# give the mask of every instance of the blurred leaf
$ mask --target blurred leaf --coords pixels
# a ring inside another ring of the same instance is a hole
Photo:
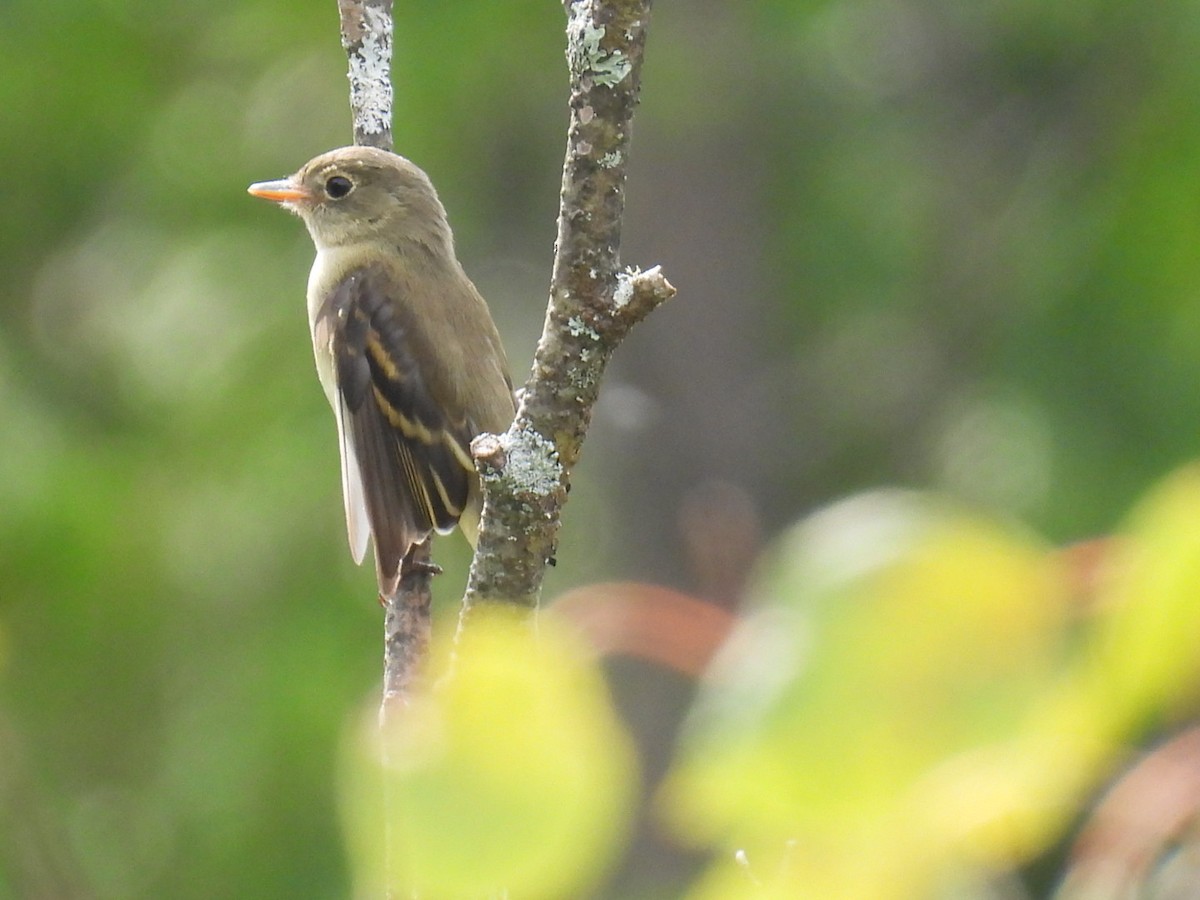
[[[645,660],[695,678],[700,676],[729,632],[734,620],[728,612],[711,603],[659,586],[635,582],[587,584],[556,598],[550,609],[553,615],[574,629],[598,655],[605,657],[616,655]]]
[[[636,776],[629,742],[615,718],[599,670],[587,659],[580,645],[555,623],[544,620],[535,629],[506,610],[480,610],[457,647],[445,639],[435,653],[436,686],[393,713],[381,740],[373,722],[360,728],[352,745],[346,805],[351,842],[358,857],[359,897],[380,896],[383,883],[400,895],[412,890],[424,898],[485,897],[505,889],[511,897],[575,897],[604,870],[627,828]]]
[[[763,571],[755,594],[765,604],[729,648],[681,769],[665,799],[675,827],[693,839],[725,844],[728,861],[739,848],[748,854],[750,871],[723,862],[696,896],[721,896],[730,884],[756,877],[781,896],[862,897],[918,897],[947,863],[1022,858],[1066,809],[1057,773],[1087,757],[1095,743],[1062,744],[1059,723],[1075,720],[1073,694],[1043,715],[1044,690],[1057,682],[1068,656],[1069,584],[1059,559],[1019,529],[980,518],[935,498],[891,491],[852,498],[815,515],[782,538]]]
[[[1102,613],[1096,629],[1096,645],[1087,672],[1097,708],[1121,723],[1139,724],[1165,705],[1174,707],[1182,698],[1195,699],[1200,664],[1200,464],[1193,464],[1167,477],[1136,506],[1107,563],[1108,579],[1100,586],[1097,603]]]
[[[897,492],[869,494],[838,503],[791,530],[772,554],[755,593],[764,604],[731,645],[682,766],[664,799],[677,830],[697,841],[724,844],[727,853],[695,895],[712,898],[756,878],[768,896],[920,898],[954,872],[1003,870],[1040,852],[1055,840],[1092,784],[1105,773],[1117,749],[1149,721],[1194,696],[1200,661],[1200,467],[1190,466],[1168,477],[1138,505],[1121,537],[1090,547],[1086,581],[1100,611],[1081,625],[1071,617],[1072,584],[1078,589],[1078,553],[1052,554],[1021,531],[965,512],[936,498]],[[743,851],[746,864],[734,865],[734,850]]]
[[[1196,841],[1195,824],[1200,816],[1200,729],[1193,727],[1139,758],[1099,802],[1072,848],[1070,864],[1055,897],[1061,900],[1123,900],[1130,897],[1181,898],[1193,894],[1200,869],[1200,849]]]

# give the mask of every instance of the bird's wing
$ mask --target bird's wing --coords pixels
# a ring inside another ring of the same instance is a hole
[[[388,295],[390,280],[376,267],[367,266],[347,273],[324,298],[314,320],[314,340],[331,351],[336,385],[335,406],[341,443],[343,484],[352,549],[360,549],[354,533],[355,511],[364,508],[374,542],[381,591],[395,592],[401,561],[412,545],[425,539],[431,530],[451,531],[465,509],[474,469],[469,449],[472,432],[469,422],[452,420],[424,378],[415,349],[416,337],[410,325],[406,325],[396,298]]]

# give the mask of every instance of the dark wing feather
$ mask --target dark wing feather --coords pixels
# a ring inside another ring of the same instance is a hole
[[[394,592],[398,579],[400,563],[412,545],[425,539],[431,530],[445,532],[453,528],[466,506],[474,471],[469,451],[471,432],[467,422],[451,420],[423,377],[413,328],[402,320],[400,308],[388,291],[397,289],[378,268],[368,267],[352,271],[339,282],[317,315],[317,327],[329,335],[343,428],[348,441],[361,475],[364,500],[374,542],[381,591]]]

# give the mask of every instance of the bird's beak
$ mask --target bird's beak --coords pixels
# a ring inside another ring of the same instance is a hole
[[[248,193],[257,197],[281,203],[293,203],[309,201],[313,199],[310,192],[299,186],[289,179],[256,183],[249,186]]]

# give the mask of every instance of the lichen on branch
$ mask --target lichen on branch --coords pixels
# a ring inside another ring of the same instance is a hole
[[[362,146],[372,146],[388,150],[392,149],[392,120],[393,92],[391,76],[393,20],[392,15],[392,0],[338,0],[341,28],[341,40],[348,57],[348,76],[350,84],[350,104],[353,116],[354,144]]]
[[[460,623],[467,623],[472,605],[485,600],[536,606],[546,565],[552,564],[571,471],[578,459],[607,363],[629,329],[675,292],[657,266],[646,271],[622,269],[619,250],[632,120],[639,99],[641,67],[652,0],[568,0],[566,28],[570,118],[562,182],[555,257],[545,324],[512,428],[498,439],[479,439],[472,448],[484,485],[484,513]],[[509,470],[533,460],[545,463],[553,477],[527,481]]]

